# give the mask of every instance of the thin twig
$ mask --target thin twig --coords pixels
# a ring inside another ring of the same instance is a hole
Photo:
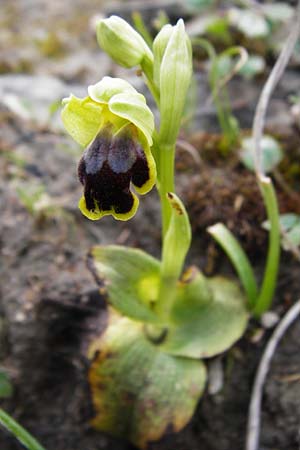
[[[202,166],[202,160],[197,150],[193,145],[186,141],[182,139],[178,139],[176,143],[176,145],[179,149],[180,148],[190,154],[197,166],[200,167]]]
[[[255,157],[255,163],[256,173],[259,179],[264,178],[264,173],[262,165],[261,138],[262,138],[265,122],[265,118],[267,109],[272,93],[280,79],[286,67],[295,47],[300,31],[300,0],[299,0],[297,5],[296,18],[284,47],[283,47],[275,65],[272,70],[259,98],[255,114],[253,126],[253,134]]]
[[[269,370],[271,361],[279,342],[289,327],[297,318],[300,314],[300,298],[289,310],[276,328],[269,341],[261,359],[256,375],[251,396],[247,429],[246,444],[245,450],[258,450],[260,429],[261,404],[263,389],[266,377]]]
[[[247,62],[249,58],[249,55],[246,49],[240,46],[234,48],[237,50],[239,55],[239,59],[238,60],[234,65],[228,74],[221,79],[219,81],[216,87],[216,94],[231,81],[231,80],[241,69]],[[222,53],[226,54],[226,50]]]
[[[249,58],[249,55],[246,49],[240,46],[234,47],[234,49],[238,51],[239,57],[238,61],[234,65],[228,74],[219,80],[214,88],[212,93],[207,99],[204,106],[208,106],[213,103],[214,98],[219,94],[221,90],[225,87],[247,62]],[[215,61],[224,54],[226,55],[226,50],[220,54],[215,56]]]

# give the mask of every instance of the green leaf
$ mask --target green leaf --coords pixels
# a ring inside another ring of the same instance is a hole
[[[245,63],[240,69],[238,72],[239,75],[241,75],[247,79],[251,79],[260,74],[264,72],[266,65],[265,61],[263,57],[258,55],[250,55]]]
[[[191,243],[191,229],[188,215],[182,202],[174,193],[168,193],[167,197],[172,209],[172,212],[169,226],[164,240],[162,260],[162,265],[161,269],[163,276],[168,277],[166,278],[172,277],[177,280],[181,273],[184,262]]]
[[[199,12],[202,12],[215,4],[215,0],[188,0],[187,3],[187,7],[191,9],[192,10]]]
[[[178,288],[178,296],[172,312],[173,325],[170,329],[165,340],[161,345],[161,349],[171,354],[194,358],[204,358],[214,356],[226,350],[243,335],[248,321],[248,314],[245,299],[238,287],[235,283],[224,278],[218,277],[207,279],[195,268],[191,268],[185,275]]]
[[[261,7],[266,17],[271,21],[276,23],[277,22],[285,22],[289,20],[293,17],[294,13],[294,8],[287,4],[288,3],[279,2],[275,4],[269,3],[271,4],[267,4],[261,5]]]
[[[191,229],[188,215],[182,202],[174,193],[168,192],[167,198],[171,207],[171,216],[169,225],[163,241],[163,247],[161,267],[161,280],[159,296],[159,301],[157,302],[156,311],[163,323],[168,323],[171,309],[176,296],[177,284],[178,279],[181,275],[186,256],[190,246],[191,240]]]
[[[291,213],[288,213],[280,215],[280,224],[284,230],[285,231],[289,231],[296,226],[298,226],[300,223],[300,216],[297,214]]]
[[[270,136],[264,135],[261,140],[262,160],[263,172],[267,173],[271,172],[281,161],[283,158],[283,153],[280,145],[277,140]],[[244,138],[242,141],[241,155],[240,156],[242,161],[246,168],[250,170],[255,170],[254,157],[254,142],[252,137]]]
[[[174,357],[161,352],[159,346],[153,344],[144,336],[143,325],[135,322],[111,312],[108,327],[98,340],[93,343],[90,349],[90,358],[93,358],[89,372],[89,379],[96,416],[92,421],[92,425],[98,429],[129,440],[140,448],[145,448],[149,442],[158,440],[171,429],[176,432],[183,428],[190,419],[204,388],[206,377],[205,367],[201,361],[178,357]]]
[[[250,263],[246,254],[233,234],[222,223],[218,223],[208,228],[208,231],[221,246],[224,250],[230,259],[233,265],[239,276],[241,282],[246,292],[250,306],[254,306],[257,296],[257,286],[254,274]]]
[[[126,248],[121,246],[96,246],[91,250],[89,258],[89,267],[100,286],[104,289],[108,296],[107,299],[119,312],[133,319],[151,323],[154,323],[158,321],[153,309],[158,297],[160,276],[160,265],[159,261],[139,249]]]
[[[292,228],[286,235],[283,243],[288,242],[289,245],[285,245],[285,248],[288,247],[290,248],[291,244],[294,247],[298,247],[300,244],[300,219],[298,223],[298,224],[293,227]]]
[[[281,214],[279,218],[280,226],[283,233],[281,239],[281,243],[284,250],[289,251],[293,248],[300,246],[300,216],[296,214],[292,213]],[[262,225],[265,230],[270,230],[270,221],[265,221]]]
[[[13,387],[9,379],[8,375],[4,372],[0,370],[0,398],[7,398],[12,396],[13,392]]]
[[[29,450],[45,450],[34,437],[33,437],[20,425],[10,416],[4,411],[0,407],[0,424],[10,432]]]
[[[283,231],[290,231],[293,227],[298,225],[300,222],[300,216],[294,213],[287,213],[285,214],[281,214],[279,217],[280,225]],[[270,223],[269,221],[265,221],[262,225],[264,229],[268,230],[269,232],[270,228]]]
[[[228,13],[228,17],[230,24],[234,26],[246,36],[249,38],[260,38],[268,36],[270,29],[267,21],[262,15],[257,12],[246,9],[235,8],[231,8]]]
[[[224,40],[224,43],[230,43],[231,41],[231,37],[229,27],[228,20],[225,18],[220,17],[208,25],[206,32],[211,36],[213,36]]]
[[[220,56],[216,58],[214,71],[215,70],[216,70],[215,75],[217,79],[221,79],[226,77],[232,71],[233,65],[233,58],[232,58],[228,55],[220,55]]]

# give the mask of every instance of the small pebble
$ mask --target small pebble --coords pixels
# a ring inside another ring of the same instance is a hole
[[[263,327],[267,329],[272,328],[278,323],[279,319],[279,318],[278,314],[272,311],[271,311],[264,313],[261,318],[261,323]]]

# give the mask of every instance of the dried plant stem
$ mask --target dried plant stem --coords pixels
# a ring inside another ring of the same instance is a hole
[[[269,341],[261,359],[255,379],[251,397],[247,429],[246,444],[245,450],[258,450],[260,427],[261,404],[263,389],[266,377],[269,370],[271,361],[279,342],[289,327],[297,318],[300,314],[300,299],[289,310],[276,328]]]
[[[255,167],[258,178],[264,176],[262,164],[261,140],[265,123],[265,118],[267,109],[271,96],[285,69],[292,54],[300,33],[300,0],[299,0],[297,6],[296,19],[291,29],[291,31],[285,44],[281,51],[276,63],[272,70],[270,75],[263,89],[258,102],[255,114],[253,126],[253,135],[255,154]]]

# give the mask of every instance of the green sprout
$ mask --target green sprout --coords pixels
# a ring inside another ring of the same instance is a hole
[[[201,38],[195,38],[193,43],[200,46],[205,50],[209,57],[210,63],[210,67],[208,77],[212,95],[212,99],[214,103],[220,127],[223,134],[223,139],[222,146],[225,152],[235,147],[239,139],[240,135],[239,125],[237,120],[232,113],[228,91],[226,85],[233,75],[238,72],[244,67],[248,60],[248,53],[244,48],[237,46],[231,47],[227,49],[219,54],[217,54],[215,48],[208,40]],[[237,63],[233,64],[232,59],[237,56],[239,57]]]
[[[90,220],[98,220],[109,214],[119,220],[129,220],[135,215],[139,203],[137,195],[130,190],[132,185],[137,194],[146,194],[156,184],[161,204],[162,230],[162,252],[160,261],[141,250],[114,245],[93,247],[89,253],[88,264],[109,304],[109,320],[104,332],[90,342],[88,356],[91,362],[88,374],[95,414],[91,424],[96,428],[127,439],[142,449],[150,442],[160,439],[170,425],[177,432],[189,421],[204,390],[206,379],[204,359],[220,354],[232,346],[244,333],[251,313],[259,317],[270,306],[276,284],[279,255],[279,227],[277,203],[274,188],[267,177],[259,180],[270,223],[270,240],[264,279],[259,290],[250,262],[234,236],[220,223],[208,229],[227,253],[238,273],[245,295],[236,283],[222,277],[206,278],[197,267],[184,267],[192,237],[188,214],[182,202],[175,192],[174,164],[176,143],[183,116],[186,99],[192,75],[192,47],[182,19],[174,26],[164,25],[152,43],[146,40],[123,19],[114,16],[97,22],[97,38],[101,47],[121,66],[139,68],[159,110],[159,126],[155,127],[153,116],[143,96],[123,79],[106,77],[88,89],[88,96],[82,99],[71,96],[63,101],[62,119],[68,132],[84,149],[78,168],[79,179],[83,186],[83,195],[79,202],[80,211]],[[227,104],[218,104],[218,90],[224,87],[218,74],[220,58],[206,41],[201,41],[210,55],[213,63],[210,79],[213,94],[230,146],[237,140],[237,130]],[[245,62],[244,51],[235,47],[223,52],[222,57],[240,55]],[[135,21],[146,38],[139,17],[135,16]]]
[[[10,432],[29,450],[45,450],[33,436],[32,436],[19,424],[8,414],[4,410],[0,408],[0,425]]]

